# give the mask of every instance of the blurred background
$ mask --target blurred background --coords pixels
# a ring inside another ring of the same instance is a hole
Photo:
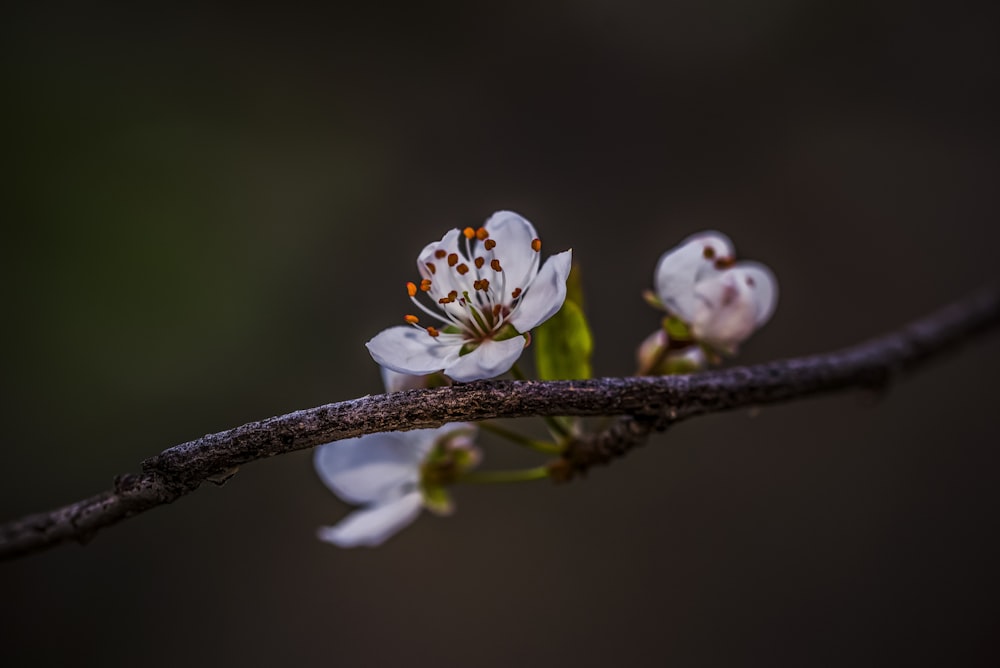
[[[694,231],[716,227],[733,237],[741,256],[771,265],[782,284],[777,316],[746,345],[738,362],[750,363],[832,349],[884,332],[997,279],[1000,156],[997,4],[918,6],[900,2],[641,2],[593,0],[571,3],[409,3],[276,9],[23,3],[5,10],[2,34],[4,221],[0,522],[95,494],[163,448],[256,419],[381,391],[379,375],[362,344],[410,310],[401,285],[415,276],[415,254],[450,227],[476,226],[497,209],[513,209],[536,223],[548,253],[571,247],[583,268],[599,376],[630,374],[635,347],[659,322],[641,298],[660,254]],[[248,465],[222,489],[211,486],[75,544],[0,565],[0,624],[4,665],[585,666],[996,665],[1000,550],[997,531],[1000,339],[995,335],[955,351],[880,395],[856,393],[703,418],[678,426],[627,458],[571,484],[460,488],[454,518],[424,517],[378,550],[339,550],[313,536],[350,510],[317,481],[308,451]],[[499,467],[538,460],[485,438],[486,463]]]

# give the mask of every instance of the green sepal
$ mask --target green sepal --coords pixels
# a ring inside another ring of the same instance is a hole
[[[675,316],[668,316],[662,319],[662,326],[671,341],[680,342],[692,340],[692,335],[687,324]]]
[[[652,307],[659,310],[666,310],[666,308],[654,291],[646,289],[642,294],[642,296],[645,302]]]
[[[567,282],[567,297],[561,309],[552,317],[534,330],[533,335],[535,346],[535,362],[539,380],[559,380],[586,379],[591,377],[592,371],[590,362],[593,349],[593,338],[582,307],[577,300],[582,300],[579,267],[574,265]],[[577,299],[570,299],[571,294]]]
[[[436,485],[421,485],[421,491],[424,507],[435,514],[442,515],[446,515],[451,514],[454,510],[454,505],[452,501],[451,496],[444,486]]]

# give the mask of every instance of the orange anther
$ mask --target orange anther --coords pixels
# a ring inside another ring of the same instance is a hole
[[[513,299],[517,299],[521,294],[523,289],[519,288],[515,288],[512,292],[512,297]]]
[[[408,282],[406,285],[408,294],[410,297],[414,297],[417,293],[417,289],[416,285],[412,282]]]
[[[484,247],[487,251],[491,250],[496,246],[496,242],[492,239],[486,239],[484,242]]]
[[[472,240],[471,239],[476,236],[476,231],[470,227],[466,227],[463,231],[464,236],[468,239]]]
[[[483,241],[489,237],[489,232],[483,227],[481,227],[476,230],[475,235],[479,241]]]
[[[486,260],[482,257],[477,257],[474,261],[476,267],[478,268],[482,268]]]
[[[732,267],[735,263],[735,259],[731,257],[722,257],[717,259],[714,264],[715,268],[720,270],[725,269]]]
[[[443,249],[437,249],[434,254],[436,258],[440,259],[444,258],[447,254]]]
[[[432,283],[429,279],[425,279],[421,281],[420,288],[421,291],[428,292],[431,288]]]
[[[540,252],[541,247],[541,243],[540,239],[537,238],[532,240],[531,244],[531,248],[536,252]]]
[[[490,283],[488,279],[482,279],[479,281],[477,281],[476,289],[479,289],[484,291],[488,290]]]
[[[427,326],[426,330],[431,337],[438,337],[440,333],[437,329],[432,326]]]
[[[436,267],[434,263],[429,262],[425,264],[427,265],[426,266],[432,274],[436,274]]]
[[[407,323],[411,324],[415,324],[419,322],[419,318],[417,316],[411,315],[405,315],[404,319]]]
[[[458,261],[458,254],[452,253],[447,256],[447,261],[450,266],[455,266]]]
[[[502,271],[502,269],[500,263],[498,259],[493,259],[491,262],[491,267],[494,271],[498,272]]]
[[[469,272],[469,268],[465,263],[461,263],[463,264],[459,264],[456,268],[456,270],[460,275],[464,275]]]

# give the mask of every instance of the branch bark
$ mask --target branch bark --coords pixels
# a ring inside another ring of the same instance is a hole
[[[565,455],[550,465],[554,480],[565,481],[623,455],[646,440],[649,434],[691,417],[730,409],[779,402],[850,388],[882,387],[894,377],[1000,324],[1000,289],[993,288],[966,298],[884,336],[835,352],[684,376],[608,378],[579,381],[483,381],[450,387],[372,396],[325,405],[251,423],[174,446],[142,462],[141,473],[116,476],[112,490],[49,512],[30,515],[0,526],[0,560],[26,555],[72,540],[84,542],[101,529],[192,492],[206,481],[221,483],[245,463],[342,439],[377,432],[437,427],[448,422],[538,416],[622,416],[607,429],[572,442]]]

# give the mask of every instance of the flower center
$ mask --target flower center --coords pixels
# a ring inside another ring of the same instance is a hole
[[[407,282],[407,291],[411,300],[422,312],[443,324],[442,328],[420,326],[417,315],[405,315],[406,322],[427,332],[431,337],[450,341],[457,337],[468,343],[480,342],[496,336],[519,306],[537,272],[542,241],[536,238],[523,248],[504,248],[482,227],[475,229],[467,227],[457,237],[450,234],[427,255],[423,256],[419,268],[423,277],[419,284]],[[511,278],[505,268],[505,257],[518,259],[530,253],[527,271],[523,275]],[[420,293],[426,293],[433,305],[429,306],[420,300]]]

